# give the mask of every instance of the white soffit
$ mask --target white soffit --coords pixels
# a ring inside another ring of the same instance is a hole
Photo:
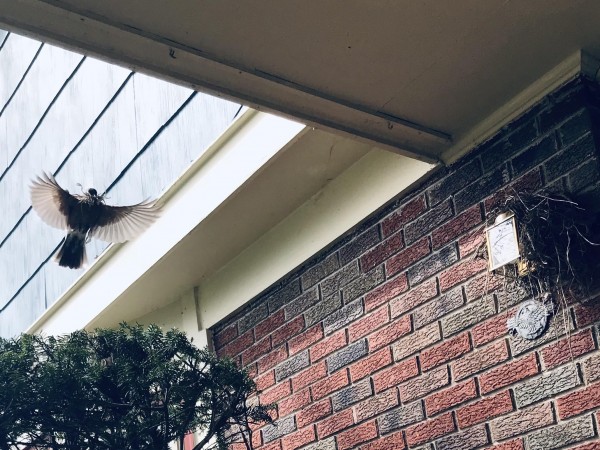
[[[374,149],[360,142],[312,129],[286,119],[249,110],[164,196],[164,214],[150,229],[137,239],[124,245],[113,245],[28,331],[58,334],[84,327],[109,326],[139,318],[178,300],[200,285],[204,324],[213,324],[237,308],[362,220],[367,215],[406,189],[435,166],[386,151]],[[215,294],[205,301],[204,290]],[[224,280],[228,273],[233,273],[233,279]]]
[[[389,201],[409,190],[435,166],[374,148],[358,161],[278,224],[262,236],[214,275],[199,285],[199,312],[201,329],[208,329],[241,307],[249,300],[326,247]]]

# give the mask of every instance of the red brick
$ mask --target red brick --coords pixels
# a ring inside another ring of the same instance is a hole
[[[314,345],[310,350],[310,357],[311,361],[315,362],[324,357],[345,346],[347,343],[345,330],[342,329],[328,337],[322,341]]]
[[[260,447],[260,450],[281,450],[281,441],[278,440],[270,443],[263,447]],[[235,442],[228,447],[229,450],[247,450],[248,448],[245,443],[241,442]],[[254,448],[257,448],[261,445],[254,442],[253,443]],[[253,436],[253,440],[257,439],[256,436],[260,434],[256,432]],[[185,449],[189,448],[193,448],[193,444],[189,447],[185,446]]]
[[[260,396],[260,402],[264,404],[274,403],[282,399],[291,394],[291,385],[288,379],[278,385],[263,392]]]
[[[256,378],[255,382],[256,384],[257,390],[262,391],[274,385],[275,383],[275,377],[274,370],[265,373],[257,378]]]
[[[505,340],[500,340],[476,351],[456,361],[452,366],[452,371],[455,381],[461,380],[467,378],[476,373],[487,369],[507,360],[509,356],[507,345]]]
[[[231,341],[238,336],[238,332],[237,323],[235,323],[228,326],[216,333],[215,332],[214,339],[215,345],[219,350],[225,345]]]
[[[347,386],[349,383],[348,375],[346,370],[342,370],[335,373],[327,378],[316,383],[311,387],[311,391],[313,396],[313,400],[318,400],[343,387]]]
[[[579,303],[575,305],[574,309],[577,327],[582,328],[592,324],[600,321],[600,297],[596,297],[596,298],[587,302],[583,303]]]
[[[565,395],[557,399],[558,414],[560,419],[563,420],[580,414],[593,409],[600,407],[600,383],[595,383],[583,389]]]
[[[408,283],[406,274],[401,274],[381,285],[365,295],[365,307],[367,312],[376,308],[401,294],[403,292],[408,291]]]
[[[384,348],[379,351],[375,352],[351,365],[349,369],[351,381],[354,382],[372,374],[382,368],[386,367],[392,363],[392,359],[391,350],[388,348]]]
[[[310,426],[285,436],[282,439],[282,446],[283,450],[294,450],[315,441],[316,437],[314,427]]]
[[[380,394],[363,401],[355,406],[356,417],[358,422],[362,421],[380,414],[382,412],[392,408],[398,405],[399,401],[397,389],[392,388]]]
[[[319,439],[322,439],[349,427],[354,424],[353,415],[352,409],[347,409],[328,418],[323,420],[317,424],[317,432]]]
[[[270,418],[274,421],[278,419],[279,417],[278,413],[276,408],[273,408],[269,410],[267,414],[268,414]],[[253,398],[250,400],[254,400],[254,398]]]
[[[485,200],[485,210],[489,212],[495,208],[501,206],[505,201],[507,194],[511,194],[513,192],[521,192],[525,190],[530,191],[535,191],[541,187],[540,170],[541,169],[537,168],[528,172],[524,175],[507,185],[501,190],[496,192]]]
[[[504,204],[506,200],[506,192],[507,191],[503,190],[496,191],[484,201],[484,207],[486,214],[489,214]]]
[[[272,368],[278,364],[284,361],[287,357],[287,351],[284,344],[277,348],[258,360],[258,374],[262,373],[267,370]]]
[[[516,439],[499,444],[489,447],[489,450],[524,450],[524,446],[523,441],[520,437],[519,439]]]
[[[389,312],[387,306],[384,306],[354,322],[348,327],[349,341],[352,342],[365,336],[385,324],[389,322]]]
[[[382,371],[373,376],[373,380],[375,392],[378,393],[387,389],[390,387],[398,385],[403,382],[418,375],[418,366],[416,356],[396,364],[390,368]]]
[[[570,448],[570,450],[600,450],[600,442],[590,442],[579,446]]]
[[[459,236],[463,234],[470,229],[482,222],[481,213],[479,206],[479,204],[477,204],[462,213],[453,219],[438,228],[432,232],[432,242],[434,249],[440,248],[447,243],[454,240]]]
[[[258,364],[254,363],[250,365],[245,367],[245,369],[251,379],[255,379],[256,378],[258,374],[258,370],[257,365]]]
[[[457,384],[441,391],[435,393],[425,398],[425,408],[428,416],[432,416],[460,404],[477,397],[476,387],[474,379],[472,379],[465,382]]]
[[[296,416],[297,423],[299,427],[303,427],[307,425],[315,422],[325,417],[329,416],[332,412],[331,400],[327,398],[321,401],[313,403],[306,407],[301,411],[298,412]]]
[[[438,294],[436,279],[434,278],[421,284],[400,297],[391,301],[390,303],[391,311],[391,317],[394,318],[405,313],[418,306],[426,302]]]
[[[542,349],[541,353],[542,361],[547,369],[553,368],[570,361],[574,358],[576,358],[595,349],[595,345],[592,335],[591,328],[583,331],[566,338],[553,343]]]
[[[221,357],[233,357],[241,353],[245,349],[249,347],[255,342],[253,332],[253,330],[249,330],[219,350],[218,355]]]
[[[260,448],[260,450],[281,450],[281,442],[279,439],[278,441],[272,442]],[[244,443],[243,445],[242,443],[243,447],[240,447],[240,450],[247,450],[247,448]]]
[[[258,427],[256,427],[251,430],[253,431],[251,439],[252,444],[255,448],[261,446],[263,442],[262,441],[262,435],[260,432]]]
[[[456,430],[452,417],[452,413],[448,412],[439,416],[436,418],[413,425],[406,429],[406,438],[409,446],[416,446],[431,441]]]
[[[303,371],[294,376],[292,380],[293,391],[296,392],[313,383],[324,378],[327,374],[326,365],[324,360],[315,364]]]
[[[467,301],[472,301],[481,298],[484,294],[488,293],[488,294],[500,288],[503,284],[503,278],[488,272],[486,272],[467,283],[466,288]]]
[[[284,310],[280,308],[280,310],[271,315],[266,319],[261,322],[255,326],[255,339],[258,340],[269,334],[284,324],[285,322]]]
[[[402,432],[398,432],[383,438],[380,438],[373,442],[360,447],[360,450],[404,450],[406,447],[404,440],[403,434]]]
[[[463,282],[477,274],[487,269],[487,260],[480,258],[469,258],[453,266],[440,274],[439,278],[441,291],[443,292],[458,284]]]
[[[424,237],[409,247],[387,260],[385,264],[385,270],[388,277],[396,274],[404,270],[430,253],[430,247],[428,238]]]
[[[581,294],[574,291],[568,291],[563,293],[564,295],[563,297],[561,294],[562,300],[561,298],[561,303],[563,300],[565,305],[573,306],[581,303]],[[596,301],[600,301],[600,300],[596,300]]]
[[[374,420],[354,427],[337,435],[336,439],[337,441],[339,450],[345,450],[351,448],[356,448],[356,445],[368,441],[377,437],[377,428]]]
[[[507,334],[507,320],[515,316],[517,308],[510,308],[512,309],[496,315],[474,326],[471,331],[471,335],[475,346],[478,347]]]
[[[272,344],[274,348],[281,343],[286,342],[293,336],[294,336],[304,329],[305,324],[304,320],[304,316],[300,315],[272,333]]]
[[[309,347],[316,342],[323,338],[324,335],[322,323],[317,323],[317,324],[308,329],[302,333],[289,340],[288,343],[289,354],[293,355]]]
[[[511,182],[507,187],[509,193],[513,192],[532,191],[537,190],[542,187],[542,182],[540,174],[540,169],[536,168],[528,172],[519,178]]]
[[[260,357],[268,353],[272,349],[271,344],[270,337],[266,337],[251,346],[246,350],[242,352],[242,363],[244,366],[254,361]]]
[[[248,425],[252,433],[251,441],[254,449],[261,448],[261,450],[264,450],[264,448],[270,448],[268,447],[262,447],[263,444],[261,428],[265,426],[264,422],[260,423],[249,423]],[[181,450],[189,450],[193,448],[193,446],[189,447],[185,445]],[[272,441],[271,444],[275,443],[281,441]],[[231,444],[227,449],[232,450]],[[180,447],[176,447],[174,448],[180,449]],[[274,448],[279,448],[278,446]]]
[[[507,390],[465,406],[456,411],[457,420],[460,428],[466,428],[479,423],[487,421],[492,418],[505,414],[514,410],[510,394]]]
[[[254,422],[250,421],[248,425],[250,429],[254,432],[256,432],[260,430],[260,429],[264,427],[265,423],[258,422]],[[254,398],[251,400],[255,401],[258,399]],[[259,433],[254,433],[257,434],[261,434]]]
[[[447,340],[431,348],[423,350],[421,353],[421,365],[423,370],[428,370],[446,362],[456,358],[470,351],[471,349],[468,333],[464,333]]]
[[[508,415],[494,419],[491,423],[492,436],[494,440],[503,440],[556,423],[555,422],[550,402],[547,402],[516,411]]]
[[[278,408],[279,416],[282,417],[286,416],[290,413],[298,410],[308,405],[311,401],[309,389],[308,388],[292,395],[280,401],[277,406]]]
[[[538,374],[539,370],[536,358],[534,353],[531,353],[526,356],[519,359],[511,361],[503,365],[482,374],[479,378],[480,388],[483,395],[493,391],[512,384],[531,376]]]
[[[401,229],[405,224],[413,220],[426,210],[426,205],[424,197],[422,195],[412,200],[405,205],[398,212],[398,210],[384,219],[381,225],[383,237],[386,237]]]
[[[390,324],[371,334],[368,338],[369,348],[371,352],[388,345],[397,340],[411,331],[411,326],[410,317],[407,315],[396,319]]]
[[[402,233],[396,233],[383,241],[363,255],[360,259],[360,265],[363,272],[367,272],[381,263],[400,250],[404,247]]]
[[[420,329],[401,339],[392,346],[395,361],[397,361],[420,351],[432,344],[441,340],[441,336],[439,326],[437,322],[434,322]]]
[[[483,227],[480,227],[475,230],[469,233],[462,237],[458,241],[458,245],[460,258],[464,258],[467,254],[468,255],[472,253],[484,245],[484,232]]]

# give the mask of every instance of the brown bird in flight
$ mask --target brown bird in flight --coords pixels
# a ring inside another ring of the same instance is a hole
[[[85,243],[92,237],[108,242],[125,242],[139,235],[155,221],[161,211],[154,201],[145,201],[129,206],[112,206],[104,204],[104,195],[98,195],[97,191],[92,188],[80,195],[73,195],[59,185],[51,174],[42,173],[42,176],[37,176],[30,187],[32,207],[44,222],[53,227],[69,231],[56,255],[55,259],[60,266],[76,269],[81,267],[86,261]]]

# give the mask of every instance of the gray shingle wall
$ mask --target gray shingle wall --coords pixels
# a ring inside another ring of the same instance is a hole
[[[238,104],[197,93],[181,87],[14,34],[0,31],[0,204],[2,208],[0,219],[0,337],[12,336],[24,330],[84,272],[60,268],[50,259],[65,233],[45,225],[30,208],[28,185],[31,179],[42,171],[53,172],[62,186],[74,193],[78,190],[77,183],[103,191],[109,189],[110,201],[114,203],[136,202],[148,197],[156,197],[229,126],[239,108]],[[87,249],[90,262],[109,244],[93,240]]]

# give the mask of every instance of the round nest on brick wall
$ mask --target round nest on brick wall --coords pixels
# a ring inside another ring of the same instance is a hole
[[[598,218],[597,214],[589,212],[579,205],[575,199],[569,198],[565,193],[547,192],[514,192],[504,192],[498,204],[487,216],[488,225],[492,225],[495,218],[501,213],[509,212],[515,215],[521,257],[519,264],[509,265],[496,271],[498,275],[506,276],[518,288],[523,288],[536,298],[548,293],[558,294],[559,299],[564,302],[569,298],[583,300],[598,287],[597,273],[600,252]]]

